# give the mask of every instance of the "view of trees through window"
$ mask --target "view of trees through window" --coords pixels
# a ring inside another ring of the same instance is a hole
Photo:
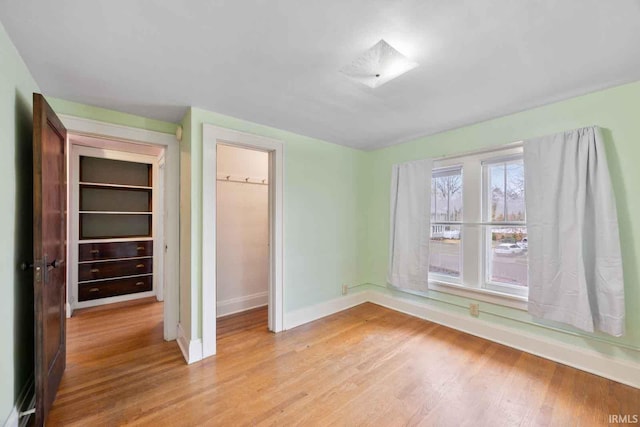
[[[431,226],[430,259],[429,271],[435,273],[452,277],[461,277],[461,225],[451,224],[453,222],[461,222],[463,218],[462,179],[462,169],[458,167],[435,171],[432,178],[431,201]]]
[[[488,205],[490,209],[489,217],[492,222],[508,221],[509,222],[526,220],[525,214],[524,191],[524,170],[522,160],[508,163],[491,164],[487,166],[489,170],[488,174],[490,194],[490,202]]]
[[[524,168],[522,158],[508,162],[496,163],[485,165],[487,169],[486,177],[488,181],[487,196],[489,200],[485,204],[489,210],[486,214],[490,222],[495,223],[505,222],[502,226],[491,226],[487,233],[490,249],[487,257],[488,267],[487,282],[527,287],[527,260],[528,244],[526,222]]]
[[[492,291],[519,297],[528,297],[528,241],[525,198],[525,173],[521,146],[467,154],[435,162],[431,180],[431,191],[429,273],[430,287],[441,290],[440,285],[453,284],[470,289]]]

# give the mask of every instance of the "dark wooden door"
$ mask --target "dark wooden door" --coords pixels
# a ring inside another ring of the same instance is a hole
[[[43,425],[54,399],[66,365],[65,307],[66,299],[66,215],[66,189],[65,152],[66,130],[42,95],[34,93],[33,104],[33,111],[34,213],[33,221],[34,233],[34,252],[35,350],[36,426]]]

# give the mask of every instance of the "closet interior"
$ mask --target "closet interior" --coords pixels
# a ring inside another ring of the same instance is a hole
[[[217,246],[216,257],[217,318],[226,317],[224,322],[218,324],[218,337],[231,327],[257,322],[267,328],[267,314],[269,275],[269,156],[267,152],[219,144],[216,151],[217,174],[216,197],[216,242]],[[255,312],[248,318],[239,316],[252,310]]]

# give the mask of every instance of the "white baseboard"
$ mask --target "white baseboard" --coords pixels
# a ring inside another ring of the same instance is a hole
[[[597,351],[575,346],[518,329],[496,324],[483,319],[462,315],[426,304],[372,290],[367,290],[300,309],[285,314],[285,329],[289,329],[347,309],[365,302],[370,302],[400,312],[436,323],[526,352],[640,389],[640,362],[617,358]]]
[[[202,360],[203,356],[203,351],[202,340],[200,339],[189,340],[186,336],[182,327],[181,324],[178,324],[177,329],[177,342],[180,349],[187,364],[191,364]]]
[[[79,302],[76,302],[72,307],[72,311],[79,309],[94,307],[109,304],[122,302],[151,297],[156,296],[156,292],[153,290],[151,291],[139,292],[137,293],[121,295]]]
[[[217,317],[221,317],[255,308],[267,305],[268,303],[268,291],[258,293],[245,296],[228,299],[217,302]]]
[[[367,291],[347,295],[308,307],[302,308],[285,314],[284,319],[284,329],[291,329],[295,327],[318,319],[344,310],[368,301],[368,295]]]
[[[20,413],[29,409],[35,406],[35,399],[34,378],[32,375],[24,385],[16,402],[4,424],[4,427],[25,427],[32,415],[26,415],[20,418]]]
[[[495,324],[482,319],[469,317],[403,298],[389,295],[373,290],[362,292],[367,294],[368,301],[382,306],[455,329],[566,365],[640,389],[640,363],[617,358],[595,351],[575,346],[517,329]]]

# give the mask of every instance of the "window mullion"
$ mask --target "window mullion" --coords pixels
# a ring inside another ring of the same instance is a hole
[[[434,217],[435,221],[438,221],[437,199],[437,193],[436,195],[437,187],[436,185],[432,185],[433,198],[434,204],[434,213],[435,211]]]

